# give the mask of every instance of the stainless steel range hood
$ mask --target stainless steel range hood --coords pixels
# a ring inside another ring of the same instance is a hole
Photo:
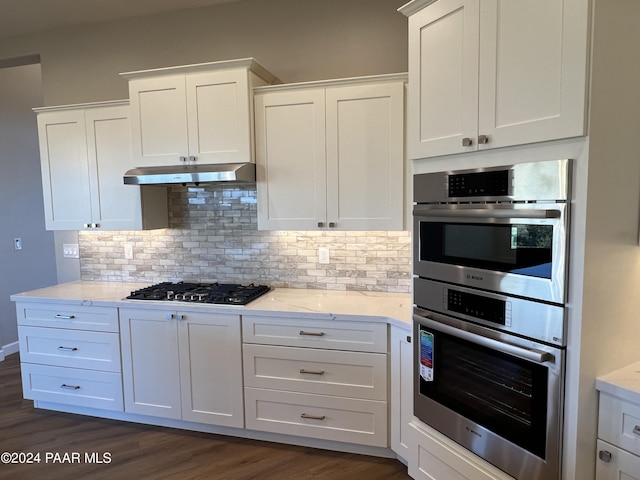
[[[230,182],[241,183],[252,183],[256,182],[255,163],[241,163],[211,164],[166,166],[156,167],[143,167],[131,169],[124,174],[124,183],[131,185],[174,185],[178,184],[189,185]]]

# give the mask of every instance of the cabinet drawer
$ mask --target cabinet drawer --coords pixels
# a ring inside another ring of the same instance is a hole
[[[309,394],[258,389],[245,387],[245,405],[246,427],[250,429],[329,440],[384,447],[388,447],[387,418],[387,403],[383,402],[324,396]]]
[[[629,402],[600,392],[600,399],[598,433],[599,438],[618,446],[635,454],[640,456],[640,405]]]
[[[596,464],[596,479],[601,480],[640,480],[640,457],[639,457],[605,442],[598,440],[597,444],[598,458]],[[599,455],[603,455],[611,454],[610,458],[608,462],[604,461]]]
[[[304,348],[272,346],[245,344],[243,352],[244,362],[244,378],[246,386],[343,397],[350,397],[383,401],[387,401],[387,358],[386,354],[324,350]]]
[[[119,335],[116,333],[73,330],[23,326],[18,326],[21,361],[23,362],[115,372],[121,372]]]
[[[86,306],[66,304],[55,304],[17,303],[16,307],[18,325],[25,325],[83,330],[119,332],[117,308],[111,307]]]
[[[28,399],[45,401],[101,409],[123,411],[123,399],[121,374],[112,372],[100,372],[81,369],[21,363],[23,391],[24,397]]]
[[[247,343],[320,348],[329,349],[387,353],[387,327],[386,323],[351,322],[326,320],[322,321],[287,319],[272,317],[247,316],[243,318],[243,341]]]

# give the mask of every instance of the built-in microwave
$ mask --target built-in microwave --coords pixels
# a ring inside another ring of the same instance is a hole
[[[512,295],[516,295],[561,304],[565,302],[566,294],[567,243],[569,183],[569,160],[555,160],[476,170],[414,175],[414,231],[413,274],[422,277]]]

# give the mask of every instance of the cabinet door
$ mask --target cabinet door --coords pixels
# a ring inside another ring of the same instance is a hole
[[[478,90],[478,51],[479,9],[477,0],[440,0],[409,17],[409,72],[407,114],[408,121],[407,140],[408,157],[414,159],[476,150]],[[465,138],[473,140],[469,146],[462,145]]]
[[[264,230],[316,230],[323,227],[326,220],[326,171],[325,148],[325,108],[324,89],[279,91],[256,95],[256,141],[258,228]]]
[[[180,75],[130,80],[129,85],[134,162],[135,166],[153,166],[178,164],[181,157],[188,156],[187,116],[186,109],[185,76]]]
[[[326,92],[327,192],[327,219],[330,228],[346,230],[403,230],[404,142],[404,83],[371,84],[328,88]]]
[[[413,347],[411,341],[411,332],[410,327],[406,329],[392,326],[391,333],[390,360],[391,368],[390,380],[391,386],[390,392],[391,430],[391,447],[394,452],[407,461],[410,456],[410,443],[408,439],[410,435],[410,429],[409,425],[413,416]]]
[[[42,172],[45,215],[46,230],[80,230],[91,218],[91,211],[89,173],[87,158],[84,110],[70,110],[66,111],[41,113],[37,117]]]
[[[86,110],[85,114],[86,122],[87,148],[90,174],[92,219],[100,228],[110,230],[132,230],[141,228],[141,188],[124,185],[122,178],[124,171],[134,167],[131,155],[131,133],[128,107],[118,106]]]
[[[640,457],[598,439],[597,444],[598,459],[596,463],[596,480],[640,480]]]
[[[182,408],[182,418],[189,421],[234,427],[244,427],[244,409],[242,375],[241,330],[241,321],[238,315],[194,313],[184,313],[178,322]]]
[[[122,359],[125,407],[126,412],[177,419],[181,418],[181,409],[177,323],[175,314],[158,310],[130,309],[120,309]]]
[[[251,122],[251,107],[249,95],[248,74],[247,70],[230,70],[186,75],[186,82],[189,146],[189,155],[195,157],[196,163],[227,163],[252,161]]]
[[[478,148],[494,148],[583,135],[585,131],[585,98],[586,92],[588,3],[572,0],[542,0],[534,2],[507,0],[482,0],[480,12],[479,113],[479,134],[489,136],[488,143]]]

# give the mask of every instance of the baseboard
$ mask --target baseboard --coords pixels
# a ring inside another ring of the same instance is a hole
[[[20,342],[16,341],[9,344],[5,345],[0,348],[0,361],[4,360],[6,356],[19,352],[19,343]]]

